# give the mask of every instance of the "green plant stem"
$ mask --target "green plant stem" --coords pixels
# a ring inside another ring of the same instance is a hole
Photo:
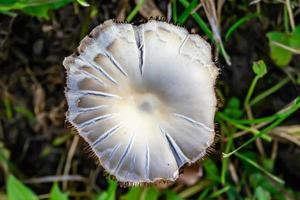
[[[246,161],[248,163],[258,169],[264,173],[272,179],[277,182],[281,184],[284,184],[284,181],[278,177],[269,172],[261,166],[254,161],[247,157],[237,152],[235,155],[242,160]]]
[[[195,12],[190,14],[192,15],[192,16],[195,20],[199,26],[203,31],[210,39],[212,41],[214,41],[213,35],[211,31],[207,25],[201,17]],[[191,4],[186,0],[179,0],[179,1],[185,8],[189,6]]]
[[[254,141],[258,138],[265,134],[266,134],[275,127],[279,125],[281,123],[292,114],[300,108],[300,96],[299,96],[294,100],[293,104],[286,109],[281,113],[280,114],[278,119],[258,133],[259,134],[254,135],[254,136],[239,147],[233,151],[229,153],[223,153],[223,157],[228,157],[234,154],[238,151],[245,147]]]
[[[209,186],[201,192],[200,196],[199,196],[198,200],[203,200],[207,199],[207,196],[209,192],[213,189],[213,185],[211,185]]]
[[[256,104],[265,98],[277,91],[285,85],[291,80],[287,77],[288,78],[283,79],[279,82],[277,84],[261,93],[251,100],[250,103],[251,106]]]
[[[224,184],[225,186],[226,178],[226,173],[228,168],[229,158],[223,158],[222,161],[221,175],[220,180],[223,186]],[[233,145],[233,139],[232,135],[229,135],[228,138],[225,149],[225,153],[228,153],[229,152]]]
[[[195,8],[198,5],[199,1],[200,0],[193,0],[185,9],[183,13],[180,15],[178,19],[178,23],[182,25],[183,24],[184,24],[186,20],[187,20],[191,13]]]
[[[218,112],[216,116],[218,118],[216,119],[221,118],[229,122],[232,124],[254,124],[266,122],[270,122],[278,118],[280,114],[278,114],[278,113],[267,117],[252,119],[242,119],[236,120],[238,119],[233,119],[229,117],[223,113],[222,112]]]
[[[178,21],[177,16],[177,0],[172,0],[172,14],[173,22],[176,23],[177,23],[177,19]]]
[[[212,193],[209,197],[209,199],[213,199],[219,196],[230,189],[231,186],[229,185],[225,187]]]
[[[236,29],[248,21],[256,17],[257,17],[261,16],[257,13],[253,13],[255,14],[249,14],[245,16],[240,19],[229,28],[225,35],[225,40],[227,41],[228,39]]]
[[[244,101],[244,106],[245,108],[249,106],[250,99],[253,93],[258,81],[260,78],[259,76],[255,76],[254,79],[253,79],[248,91],[246,97]]]
[[[255,135],[259,133],[259,131],[251,127],[248,127],[243,125],[238,122],[238,120],[234,120],[228,117],[222,113],[218,112],[220,113],[217,113],[217,117],[219,117],[223,119],[224,120],[225,120],[234,126],[239,129],[253,133]],[[267,141],[271,141],[271,137],[267,135],[264,135],[261,137]]]
[[[136,15],[137,14],[144,3],[145,0],[139,0],[139,1],[134,8],[130,13],[126,19],[126,21],[131,22],[132,20]]]
[[[195,194],[200,191],[204,188],[210,184],[210,181],[204,180],[195,185],[191,187],[190,187],[178,194],[178,196],[184,199],[185,199]]]
[[[288,11],[286,6],[284,6],[283,9],[284,10],[283,15],[284,29],[286,33],[289,33],[290,29],[289,31],[289,20]]]

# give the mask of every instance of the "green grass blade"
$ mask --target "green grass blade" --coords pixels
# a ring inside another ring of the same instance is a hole
[[[134,8],[129,14],[126,19],[126,21],[131,22],[136,15],[139,11],[144,3],[145,0],[139,0],[139,1]]]
[[[239,124],[237,125],[244,124],[249,124],[249,125],[261,123],[274,121],[275,120],[280,117],[280,114],[275,114],[267,117],[252,119],[244,119],[246,120],[241,119],[237,120],[238,119],[233,119],[229,117],[222,112],[218,112],[216,116],[218,120],[218,118],[220,118],[234,125]]]
[[[257,17],[261,16],[257,13],[253,14],[249,14],[241,18],[231,26],[228,30],[225,35],[225,41],[227,41],[234,31],[242,25],[246,23],[248,21],[256,17]]]
[[[288,78],[283,79],[272,87],[266,90],[255,97],[250,101],[250,105],[254,105],[256,104],[270,95],[274,93],[280,89],[290,81],[291,80],[287,77]]]
[[[284,181],[278,177],[274,175],[265,169],[254,161],[247,157],[237,152],[235,155],[239,158],[243,160],[253,166],[258,169],[264,173],[272,179],[277,182],[281,184],[284,184]]]
[[[172,18],[174,23],[177,23],[178,18],[177,17],[177,0],[172,0]]]
[[[223,153],[223,157],[228,157],[234,154],[254,141],[258,138],[265,134],[266,134],[271,130],[277,126],[281,123],[292,114],[300,108],[300,96],[298,96],[294,101],[291,106],[289,106],[286,110],[281,113],[280,114],[280,118],[278,119],[268,126],[261,131],[243,144],[239,147],[233,151],[229,153]]]
[[[199,4],[199,0],[193,0],[185,9],[183,13],[179,16],[178,21],[179,24],[184,24],[186,20],[187,20],[191,13],[197,6]]]
[[[199,26],[203,31],[210,39],[212,41],[214,41],[213,35],[209,27],[200,16],[201,15],[199,15],[195,12],[196,13],[191,13],[192,16]],[[186,0],[179,0],[179,1],[185,8],[189,6],[191,4]]]
[[[213,199],[228,191],[229,190],[231,186],[229,185],[225,187],[212,193],[210,196],[210,199]]]

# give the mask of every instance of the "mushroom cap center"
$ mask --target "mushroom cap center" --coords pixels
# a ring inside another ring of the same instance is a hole
[[[153,113],[155,110],[159,109],[160,105],[161,104],[159,99],[154,95],[149,93],[148,93],[141,95],[137,100],[137,104],[139,109],[142,111],[149,113]]]

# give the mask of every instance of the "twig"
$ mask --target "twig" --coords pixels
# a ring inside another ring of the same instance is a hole
[[[291,7],[291,5],[290,0],[286,0],[286,2],[285,0],[287,8],[290,21],[290,24],[293,31],[295,28],[295,23],[292,10]]]
[[[87,179],[79,175],[60,175],[56,176],[56,175],[54,176],[50,176],[38,177],[25,180],[24,183],[32,184],[45,183],[53,182],[66,181],[76,181],[83,182],[87,183],[88,181]]]
[[[282,48],[291,52],[295,54],[300,54],[300,49],[296,49],[283,44],[278,42],[272,41],[271,43]]]
[[[72,143],[68,152],[66,163],[64,168],[64,172],[63,175],[68,175],[71,167],[71,163],[76,150],[77,144],[78,146],[79,136],[77,135],[75,135],[73,139]],[[67,181],[65,180],[62,185],[64,190],[68,189],[67,188]]]

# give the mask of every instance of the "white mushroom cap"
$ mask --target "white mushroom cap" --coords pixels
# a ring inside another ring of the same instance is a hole
[[[218,71],[212,60],[210,45],[198,35],[190,34],[186,29],[164,22],[152,20],[138,26],[124,23],[115,23],[110,20],[97,27],[87,36],[82,40],[78,50],[78,55],[72,55],[66,58],[63,64],[67,70],[67,81],[66,96],[69,108],[66,119],[77,129],[79,134],[87,141],[105,169],[119,181],[135,184],[150,183],[161,180],[175,181],[178,177],[180,168],[187,163],[191,164],[203,157],[214,139],[214,117],[216,109],[216,100],[214,86]]]

